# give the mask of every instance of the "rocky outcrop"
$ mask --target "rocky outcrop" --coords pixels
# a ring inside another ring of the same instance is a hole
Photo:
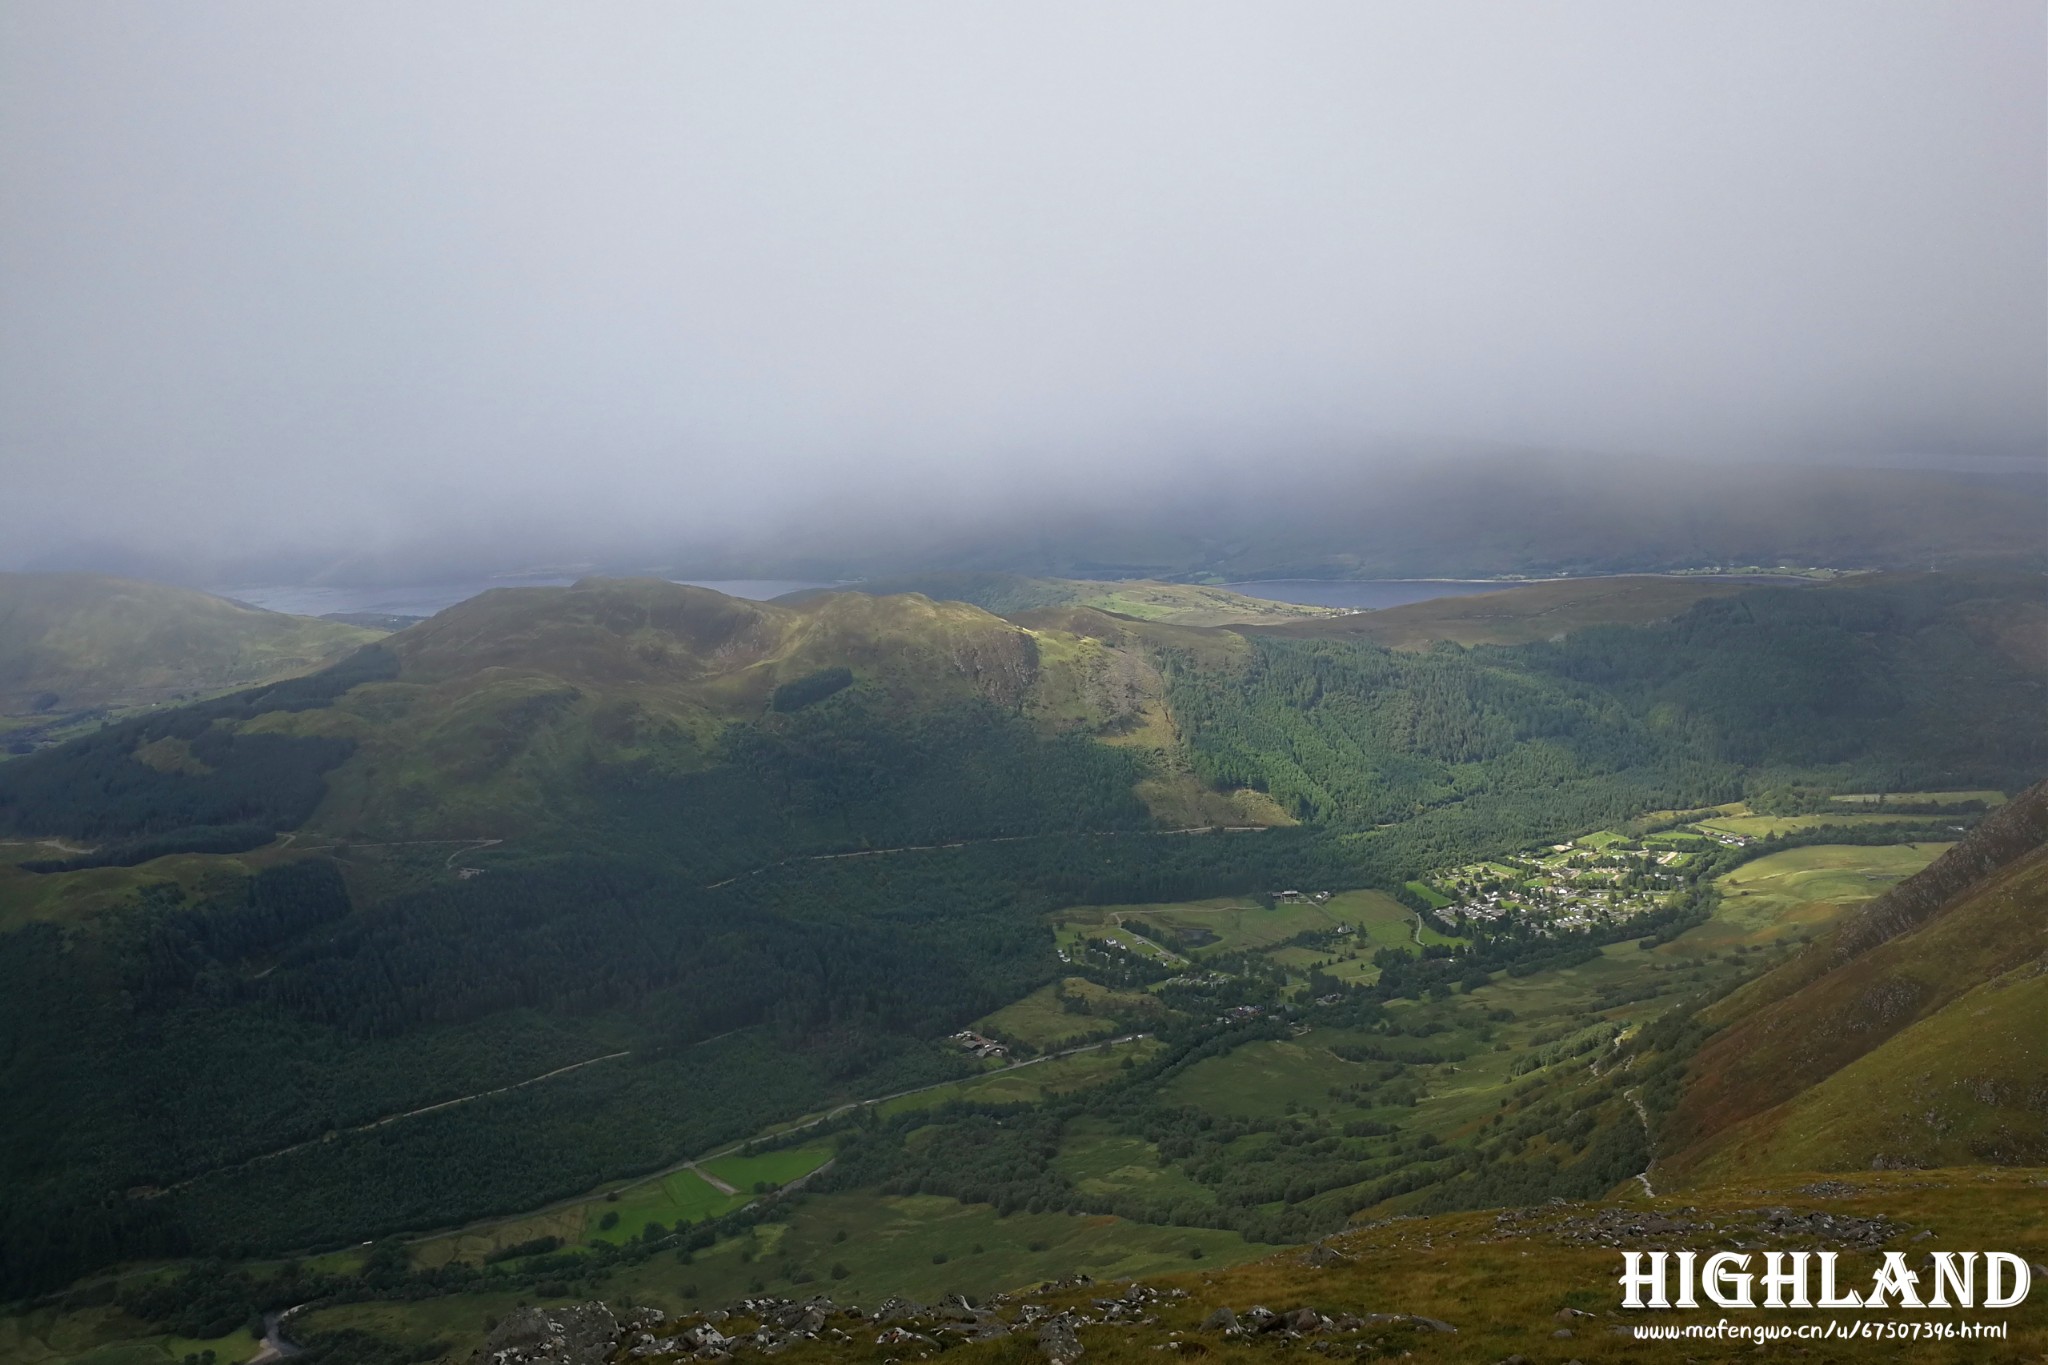
[[[601,1365],[610,1358],[624,1329],[610,1309],[601,1303],[593,1302],[558,1307],[521,1309],[503,1319],[489,1335],[482,1356],[490,1365]]]

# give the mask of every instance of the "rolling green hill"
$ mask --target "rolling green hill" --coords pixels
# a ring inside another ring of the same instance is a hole
[[[11,729],[17,740],[81,712],[110,712],[195,698],[308,673],[376,638],[378,633],[338,623],[260,610],[192,590],[99,575],[0,573],[0,739]]]

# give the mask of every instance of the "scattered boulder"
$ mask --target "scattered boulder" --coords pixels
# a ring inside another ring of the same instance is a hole
[[[871,1316],[872,1320],[878,1323],[890,1323],[924,1316],[925,1310],[923,1306],[914,1300],[898,1297],[893,1297],[886,1300],[876,1308]]]
[[[1084,1353],[1074,1324],[1068,1315],[1062,1314],[1043,1322],[1037,1330],[1037,1342],[1039,1350],[1051,1365],[1069,1365]]]
[[[903,1345],[913,1343],[934,1344],[933,1339],[911,1331],[900,1326],[888,1326],[875,1337],[875,1345]]]
[[[506,1316],[487,1338],[484,1354],[491,1365],[600,1365],[613,1354],[623,1330],[611,1310],[600,1302],[553,1307],[520,1309]]]
[[[1236,1331],[1239,1326],[1237,1315],[1230,1307],[1224,1306],[1215,1309],[1202,1321],[1200,1331]]]

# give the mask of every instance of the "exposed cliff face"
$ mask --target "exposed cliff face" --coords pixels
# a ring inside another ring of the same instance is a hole
[[[1658,1169],[1676,1178],[1732,1165],[1739,1150],[1752,1162],[1801,1159],[1826,1166],[1865,1165],[1889,1153],[1862,1150],[1878,1132],[1909,1132],[1876,1114],[1883,1105],[1924,1105],[1919,1127],[1934,1137],[1982,1126],[1995,1134],[2019,1121],[2035,1099],[2022,1074],[2032,1062],[1961,1016],[1941,1017],[1968,996],[1975,1020],[2004,1015],[1974,993],[2009,986],[2048,953],[2048,784],[2037,784],[1988,818],[1933,864],[1860,910],[1792,961],[1716,1006],[1710,1017],[1728,1026],[1705,1044],[1690,1064],[1687,1086],[1664,1128]],[[1907,1064],[1924,1069],[1930,1041],[1937,1034],[1958,1050],[1951,1068],[1981,1071],[1956,1105],[1927,1098],[1945,1091],[1935,1077],[1894,1075]],[[1804,1096],[1855,1065],[1867,1098],[1855,1122],[1844,1122],[1836,1098]],[[2040,1146],[2010,1132],[1969,1146],[1962,1155],[1991,1161],[1996,1150],[2021,1155]],[[1834,1131],[1826,1141],[1801,1126],[1824,1122]]]

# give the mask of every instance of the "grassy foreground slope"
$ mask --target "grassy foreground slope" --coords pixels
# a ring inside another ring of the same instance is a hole
[[[261,610],[192,590],[101,575],[0,573],[0,718],[53,717],[95,708],[118,708],[201,696],[307,673],[380,636],[376,632],[338,623]]]
[[[1835,1169],[1884,1164],[2040,1161],[2048,1150],[2048,1131],[2038,1108],[2044,1079],[2038,962],[2048,950],[2048,784],[2039,784],[2004,805],[1934,863],[1853,913],[1797,957],[1716,1005],[1705,1019],[1726,1026],[1693,1057],[1686,1086],[1664,1129],[1660,1174],[1683,1180],[1706,1180],[1744,1170]]]

